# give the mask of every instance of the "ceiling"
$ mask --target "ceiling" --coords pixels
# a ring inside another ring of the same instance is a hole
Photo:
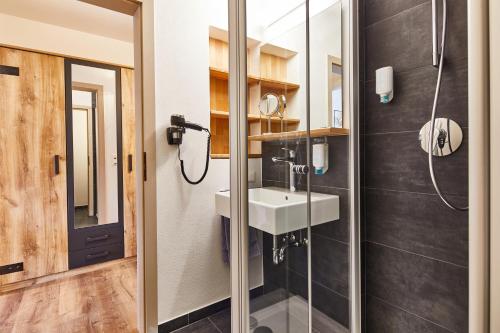
[[[75,0],[0,0],[0,13],[24,18],[45,23],[93,34],[129,42],[133,42],[133,20],[132,16],[127,15],[115,12]]]

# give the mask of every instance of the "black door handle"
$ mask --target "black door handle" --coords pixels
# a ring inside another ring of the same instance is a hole
[[[55,155],[54,158],[54,171],[55,175],[61,174],[60,173],[60,155]]]
[[[133,162],[133,158],[132,154],[128,154],[128,173],[131,173],[133,168],[132,163]]]
[[[106,235],[94,237],[90,237],[90,236],[86,238],[86,240],[88,243],[93,242],[102,241],[107,239],[111,236],[108,234],[104,234]]]
[[[104,251],[104,252],[92,254],[87,255],[86,258],[87,260],[91,260],[101,258],[106,257],[111,253],[108,251]]]

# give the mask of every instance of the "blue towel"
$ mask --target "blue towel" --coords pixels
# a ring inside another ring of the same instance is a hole
[[[222,252],[223,260],[226,264],[230,262],[230,219],[221,215],[222,244]],[[249,258],[253,258],[261,255],[261,250],[259,244],[257,233],[257,229],[249,227]]]

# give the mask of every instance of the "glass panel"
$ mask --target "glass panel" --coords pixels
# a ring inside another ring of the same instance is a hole
[[[311,252],[312,324],[314,329],[321,332],[349,332],[349,267],[349,229],[349,138],[347,129],[349,125],[349,112],[344,106],[343,94],[342,23],[342,3],[338,1],[330,1],[310,0],[310,21],[310,105],[312,157],[311,190],[312,202]],[[334,134],[326,137],[316,136],[316,132],[325,127],[330,128],[329,132]],[[323,212],[319,201],[320,196],[332,201]],[[323,214],[333,214],[322,220],[318,217]]]
[[[303,1],[268,1],[264,7],[260,1],[247,1],[248,67],[249,158],[248,163],[249,185],[249,230],[250,332],[304,333],[309,331],[308,287],[307,222],[308,201],[307,192],[307,167],[306,138],[287,139],[288,134],[307,129],[306,78],[306,9]],[[255,277],[261,277],[260,285]]]
[[[72,64],[72,87],[73,119],[72,123],[73,143],[74,210],[75,208],[74,228],[82,228],[119,222],[118,162],[117,139],[118,132],[117,123],[116,88],[116,72],[112,70]]]

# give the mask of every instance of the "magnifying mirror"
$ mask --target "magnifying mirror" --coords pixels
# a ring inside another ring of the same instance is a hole
[[[262,115],[268,117],[268,133],[271,133],[271,117],[280,111],[280,99],[277,94],[271,93],[266,93],[266,94],[262,96],[260,101],[259,104],[259,110]]]

